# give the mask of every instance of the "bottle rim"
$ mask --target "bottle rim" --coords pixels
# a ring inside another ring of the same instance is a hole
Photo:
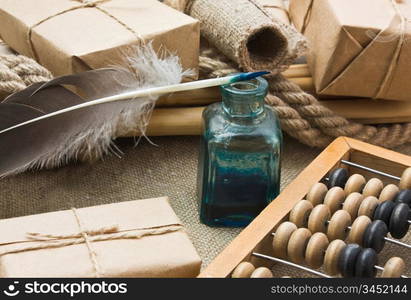
[[[265,96],[268,88],[268,84],[267,80],[262,77],[258,77],[251,80],[237,82],[224,85],[220,87],[223,93],[240,96],[251,96],[249,95],[258,96]]]

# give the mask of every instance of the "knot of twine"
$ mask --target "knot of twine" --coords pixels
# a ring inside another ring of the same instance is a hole
[[[76,209],[72,207],[71,211],[72,211],[79,229],[79,231],[71,234],[50,234],[34,232],[30,232],[26,234],[29,240],[37,243],[33,245],[27,244],[23,244],[20,246],[0,252],[0,256],[17,253],[36,250],[56,248],[80,244],[85,244],[88,250],[89,255],[93,268],[94,277],[101,277],[102,273],[101,268],[98,261],[96,252],[93,246],[93,242],[102,241],[107,241],[121,239],[138,239],[146,236],[159,235],[178,231],[182,229],[182,225],[178,224],[174,224],[156,227],[144,228],[126,231],[120,231],[117,225],[108,226],[96,229],[85,229],[81,219]]]
[[[110,1],[112,0],[74,0],[72,1],[77,1],[82,3],[84,5],[81,7],[96,7],[98,4]]]

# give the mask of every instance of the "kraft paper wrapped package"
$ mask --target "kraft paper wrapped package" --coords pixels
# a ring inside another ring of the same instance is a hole
[[[56,76],[64,75],[124,63],[124,54],[133,54],[130,46],[138,45],[144,41],[152,41],[155,49],[175,53],[180,57],[184,68],[196,70],[198,65],[199,45],[199,23],[194,19],[155,0],[25,0],[23,6],[21,1],[9,0],[0,0],[0,37],[12,48],[21,54],[34,58]]]
[[[0,277],[196,277],[200,271],[201,261],[182,225],[170,206],[167,197],[124,202],[106,205],[61,211],[2,220],[0,222]]]
[[[411,1],[378,0],[292,0],[290,4],[290,12],[292,20],[299,30],[303,32],[308,39],[310,48],[307,58],[315,84],[318,93],[324,95],[340,95],[395,100],[411,100],[411,89],[409,71],[411,67],[411,28],[409,20],[411,16]]]

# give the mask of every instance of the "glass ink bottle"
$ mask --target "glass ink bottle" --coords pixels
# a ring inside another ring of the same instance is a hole
[[[213,104],[207,107],[203,114],[203,131],[200,149],[197,190],[200,208],[200,221],[208,225],[213,226],[243,227],[250,223],[279,193],[280,181],[282,135],[276,113],[269,107],[264,104],[264,99],[267,93],[268,83],[261,77],[252,80],[234,83],[220,87],[223,102]]]

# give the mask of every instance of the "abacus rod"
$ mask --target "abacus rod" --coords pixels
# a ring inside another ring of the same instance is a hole
[[[390,238],[384,237],[384,240],[387,242],[401,246],[405,247],[409,249],[411,249],[411,245],[395,240]],[[351,226],[347,226],[347,229],[350,230],[353,228]],[[326,222],[329,223],[329,221]]]
[[[297,264],[284,260],[270,256],[254,252],[253,251],[252,255],[257,257],[269,260],[280,263],[288,265],[305,271],[321,277],[328,278],[333,278],[330,276],[325,274],[314,270]]]
[[[376,265],[374,266],[375,268],[376,269],[380,271],[384,271],[384,268],[380,266]]]
[[[396,180],[400,181],[401,178],[378,170],[363,166],[363,165],[358,164],[345,160],[341,160],[341,163],[358,168],[364,170],[383,176]]]
[[[399,245],[400,246],[405,247],[409,249],[411,249],[411,245],[405,243],[392,239],[385,237],[384,240],[393,244]]]

